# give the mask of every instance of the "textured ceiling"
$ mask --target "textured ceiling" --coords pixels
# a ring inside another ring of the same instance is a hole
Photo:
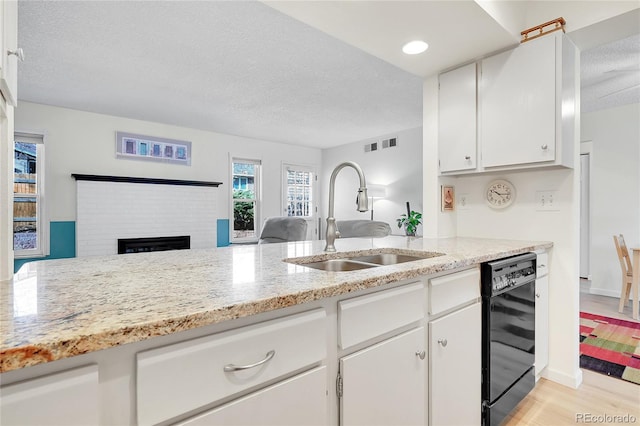
[[[640,34],[629,37],[581,52],[581,92],[582,112],[586,112],[634,103],[640,103]]]
[[[422,125],[422,79],[287,16],[259,2],[128,2],[59,1],[55,2],[20,1],[19,6],[19,43],[27,56],[19,69],[19,99],[34,102],[256,138],[319,147],[334,146]]]
[[[513,44],[514,36],[504,29],[522,25],[513,20],[510,25],[493,23],[503,11],[495,10],[490,20],[474,1],[313,2],[268,3],[299,17],[300,21],[257,1],[47,1],[25,0],[19,2],[19,45],[25,50],[26,60],[19,65],[19,100],[33,102],[261,139],[324,148],[422,126],[422,73],[434,73]],[[638,37],[609,46],[600,46],[582,52],[584,75],[581,110],[588,111],[622,103],[638,102],[640,90],[629,88],[640,74],[629,71],[638,64]],[[555,18],[562,13],[571,24],[571,10],[583,11],[582,22],[616,15],[604,13],[619,3],[616,14],[629,8],[628,2],[524,2],[506,11],[515,16],[531,3],[535,3],[537,15]],[[426,56],[410,57],[395,54],[408,37],[426,37],[431,46]],[[628,20],[637,27],[636,15],[628,15]],[[488,2],[495,7],[512,3]],[[580,28],[581,35],[589,34],[588,28]]]

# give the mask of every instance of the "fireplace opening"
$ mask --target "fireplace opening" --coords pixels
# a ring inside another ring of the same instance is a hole
[[[118,239],[118,254],[122,254],[146,252],[160,251],[190,249],[190,236],[185,236],[163,237],[141,238]]]

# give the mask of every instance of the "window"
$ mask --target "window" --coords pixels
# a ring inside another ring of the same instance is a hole
[[[309,217],[314,215],[313,206],[313,172],[306,170],[301,170],[292,165],[285,168],[285,174],[286,182],[285,186],[286,200],[286,208],[287,216],[294,216]]]
[[[248,241],[254,241],[258,239],[259,235],[258,219],[259,215],[260,189],[259,185],[260,175],[260,161],[233,158],[232,161],[232,178],[233,186],[232,195],[233,223],[231,239],[235,242]]]
[[[35,257],[48,255],[48,245],[44,214],[44,150],[43,137],[39,135],[16,133],[14,137],[14,190],[13,213],[13,232],[15,257]]]

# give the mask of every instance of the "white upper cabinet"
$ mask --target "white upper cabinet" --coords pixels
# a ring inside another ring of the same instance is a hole
[[[555,33],[526,42],[514,49],[482,60],[479,93],[480,142],[483,168],[508,167],[522,165],[534,166],[551,165],[573,166],[572,153],[574,130],[576,78],[575,71],[575,48],[563,33]]]
[[[13,106],[17,105],[17,64],[18,60],[17,33],[17,1],[2,1],[0,4],[0,23],[2,23],[0,33],[0,45],[2,56],[0,74],[0,92],[7,103]]]
[[[440,171],[445,172],[476,169],[477,162],[476,139],[476,119],[477,115],[476,100],[477,87],[476,70],[476,62],[439,75],[439,148]]]
[[[575,109],[579,79],[576,69],[577,50],[571,41],[560,31],[524,43],[515,48],[439,75],[439,151],[440,173],[451,175],[555,166],[573,168],[573,151],[576,135]]]

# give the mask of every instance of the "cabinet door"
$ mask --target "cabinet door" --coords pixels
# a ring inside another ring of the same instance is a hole
[[[429,403],[430,425],[436,426],[443,425],[480,425],[481,418],[481,303],[476,303],[429,323],[430,383],[429,396]]]
[[[340,404],[341,425],[425,425],[425,386],[424,327],[420,327],[340,359],[343,392]]]
[[[2,1],[0,5],[1,12],[0,19],[2,26],[0,38],[0,47],[2,56],[0,66],[0,91],[9,105],[16,106],[17,102],[17,65],[18,57],[14,55],[8,55],[6,51],[16,51],[17,47],[17,1]]]
[[[556,36],[549,35],[525,43],[514,49],[485,59],[481,62],[480,115],[480,128],[482,151],[482,163],[484,167],[502,166],[551,161],[555,160],[556,125]]]
[[[327,400],[327,376],[326,367],[321,367],[296,376],[290,379],[244,397],[218,408],[188,420],[179,424],[186,426],[201,426],[222,425],[228,426],[245,425],[255,425],[272,426],[289,425],[293,426],[302,425],[326,425],[328,409]]]
[[[55,425],[95,425],[99,423],[99,389],[98,368],[96,364],[2,387],[0,391],[0,425],[32,425],[36,426]]]
[[[548,281],[549,277],[546,275],[536,280],[535,287],[536,296],[535,315],[535,366],[534,370],[537,378],[542,370],[548,365],[549,353],[548,335],[549,323],[549,310],[548,289],[549,285]]]
[[[440,166],[440,172],[467,170],[472,170],[476,168],[476,64],[472,63],[463,67],[439,75],[439,138],[438,143]]]

